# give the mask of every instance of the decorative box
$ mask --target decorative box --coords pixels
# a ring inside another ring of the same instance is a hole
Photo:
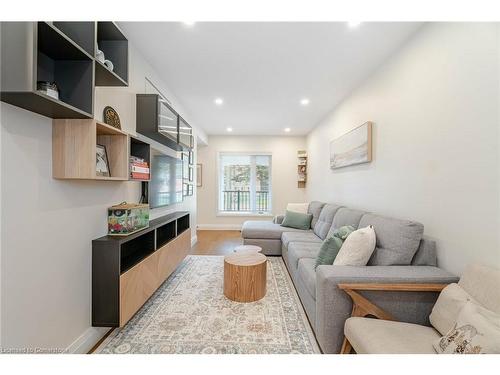
[[[123,202],[120,204],[108,208],[108,235],[119,235],[126,236],[141,230],[149,226],[149,204],[133,204],[131,203]]]

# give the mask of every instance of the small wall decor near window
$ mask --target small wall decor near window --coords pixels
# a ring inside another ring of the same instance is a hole
[[[362,125],[354,129],[338,138],[331,141],[330,144],[330,168],[335,169],[343,167],[370,162],[372,161],[372,122],[367,122]]]
[[[298,173],[297,177],[298,185],[297,183],[298,188],[304,188],[306,187],[307,175],[307,151],[303,150],[299,150],[297,153],[298,157],[297,173]]]

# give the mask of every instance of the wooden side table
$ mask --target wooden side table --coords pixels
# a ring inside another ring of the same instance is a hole
[[[265,255],[257,252],[244,252],[227,255],[224,259],[224,295],[229,299],[238,302],[253,302],[259,300],[265,296],[266,292],[267,259]]]

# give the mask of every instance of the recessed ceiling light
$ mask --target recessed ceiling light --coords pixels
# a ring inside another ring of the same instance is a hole
[[[194,26],[195,22],[191,21],[187,21],[183,22],[184,25],[188,27],[190,27]]]
[[[231,132],[234,130],[230,127],[229,127],[227,128],[226,129],[227,132]]]
[[[216,98],[214,101],[215,104],[219,106],[223,104],[223,102],[224,102],[222,98]]]
[[[300,104],[303,106],[305,106],[309,105],[310,101],[308,98],[304,98],[300,100]]]
[[[283,130],[286,132],[290,132],[291,130],[291,128],[288,128],[288,127]]]
[[[362,22],[356,21],[349,21],[348,24],[349,28],[354,28],[358,27],[361,23]]]

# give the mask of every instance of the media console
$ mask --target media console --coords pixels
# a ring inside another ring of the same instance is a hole
[[[121,327],[125,325],[175,269],[188,254],[191,248],[191,232],[189,222],[189,212],[176,212],[150,221],[149,227],[125,237],[105,236],[92,241],[92,326],[103,327]]]

